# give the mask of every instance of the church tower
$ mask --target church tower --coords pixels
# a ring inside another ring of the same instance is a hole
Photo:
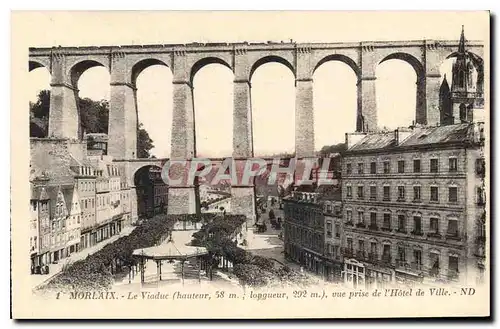
[[[453,124],[453,114],[451,98],[451,93],[447,78],[445,73],[443,81],[440,88],[439,97],[440,119],[441,125],[446,125]]]
[[[474,56],[465,49],[465,42],[464,29],[462,25],[462,30],[458,50],[454,55],[455,59],[452,69],[452,82],[450,92],[451,112],[445,107],[441,109],[443,119],[442,124],[456,124],[466,122],[472,122],[474,119],[474,109],[483,107],[482,76],[482,68]],[[447,84],[446,79],[442,84]]]

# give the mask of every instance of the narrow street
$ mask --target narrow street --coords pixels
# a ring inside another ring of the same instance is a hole
[[[264,212],[259,214],[260,218],[259,223],[265,223],[267,227],[266,232],[260,233],[258,232],[256,227],[250,227],[247,235],[249,244],[245,249],[255,255],[273,259],[297,271],[300,271],[311,278],[320,282],[324,282],[323,278],[306,271],[301,271],[301,267],[300,265],[284,259],[284,244],[283,240],[279,238],[282,229],[277,230],[272,227],[269,218],[269,210],[273,209],[276,219],[281,218],[283,226],[284,218],[284,213],[283,209],[279,209],[279,205],[277,201],[273,208],[270,201],[268,201],[267,206]]]
[[[105,246],[109,244],[114,242],[120,238],[129,235],[135,228],[135,226],[126,226],[120,233],[105,240],[100,242],[93,246],[72,254],[68,257],[60,260],[57,264],[49,264],[49,274],[41,275],[30,275],[30,282],[32,289],[34,289],[48,282],[52,278],[62,271],[63,267],[68,264],[84,259],[89,255],[93,254],[101,249]]]

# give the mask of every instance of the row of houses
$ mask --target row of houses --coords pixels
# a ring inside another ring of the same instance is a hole
[[[30,183],[31,187],[30,208],[31,212],[30,225],[30,254],[32,273],[39,273],[47,270],[47,266],[83,249],[88,248],[119,233],[124,227],[132,223],[132,209],[135,200],[134,191],[128,186],[123,168],[116,165],[111,157],[105,154],[106,135],[102,134],[95,134],[84,141],[75,141],[50,138],[31,138],[31,172]]]

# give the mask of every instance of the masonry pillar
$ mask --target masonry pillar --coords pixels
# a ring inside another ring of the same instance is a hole
[[[377,63],[376,53],[374,51],[374,47],[370,45],[362,45],[360,52],[361,58],[361,74],[358,78],[357,91],[358,100],[357,119],[356,124],[357,128],[357,132],[365,132],[374,131],[378,129],[376,96],[376,77],[375,70]]]
[[[358,94],[358,105],[356,127],[357,125],[357,132],[366,132],[373,131],[377,129],[377,117],[376,94],[376,90],[375,86],[376,82],[376,76],[362,76],[358,82],[357,86],[358,88],[357,92]]]
[[[295,129],[296,155],[298,158],[307,157],[312,157],[314,154],[314,121],[313,98],[313,82],[312,78],[296,79],[296,106],[295,121],[296,131]]]
[[[295,87],[296,91],[295,110],[295,143],[296,157],[301,158],[314,156],[314,121],[313,98],[313,84],[311,62],[311,49],[306,47],[296,48],[296,78]]]
[[[125,53],[114,52],[111,56],[111,62],[110,103],[108,133],[108,154],[117,159],[130,159],[137,158],[137,116],[136,91],[135,87],[131,84],[131,74],[127,67]]]
[[[77,100],[78,92],[71,79],[71,75],[66,66],[65,56],[61,54],[54,54],[52,58],[52,68],[51,72],[52,76],[51,84],[50,105],[48,135],[50,137],[79,139],[79,131],[80,121]]]
[[[187,177],[187,171],[181,172],[190,166],[189,160],[196,156],[195,139],[195,124],[193,92],[192,84],[190,80],[190,68],[186,61],[186,53],[183,51],[175,51],[173,64],[173,110],[171,148],[171,161],[176,160],[187,161],[184,169],[180,166],[172,167],[171,177]],[[191,214],[200,212],[198,187],[197,182],[190,184],[184,179],[184,183],[175,185],[170,185],[168,191],[168,197],[167,214]]]
[[[237,177],[242,177],[242,171],[244,167],[246,159],[254,157],[253,144],[251,86],[249,79],[249,71],[246,53],[246,49],[237,49],[235,52],[235,78],[233,86],[234,90],[233,131],[233,161],[237,161],[234,167],[238,172]],[[252,224],[256,219],[256,208],[254,179],[251,179],[248,184],[242,185],[240,181],[239,183],[231,186],[231,205],[230,213],[237,215],[245,215]]]
[[[425,105],[426,113],[426,124],[430,126],[435,126],[440,124],[440,119],[439,96],[439,92],[441,84],[441,75],[437,73],[428,73],[425,78],[425,91],[426,107]]]
[[[439,95],[441,84],[440,66],[448,52],[443,52],[440,45],[436,42],[432,40],[426,40],[424,49],[423,47],[425,62],[425,71],[423,79],[425,80],[421,89],[425,89],[425,115],[426,117],[424,123],[430,126],[435,126],[440,124],[440,117],[441,119],[439,100]]]
[[[415,121],[417,124],[421,124],[425,125],[427,123],[426,102],[426,91],[425,84],[426,80],[424,76],[417,76],[416,89],[416,112]]]

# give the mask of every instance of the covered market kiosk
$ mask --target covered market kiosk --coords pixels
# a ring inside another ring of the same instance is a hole
[[[133,256],[139,260],[139,267],[141,274],[141,283],[145,283],[145,262],[148,260],[152,260],[156,262],[157,266],[157,280],[162,281],[162,261],[168,261],[172,263],[175,261],[181,261],[181,277],[182,283],[184,283],[185,269],[184,264],[185,262],[194,258],[196,259],[196,266],[198,273],[198,280],[201,281],[201,271],[202,269],[206,271],[206,275],[211,278],[211,268],[210,263],[207,259],[208,252],[206,248],[183,245],[175,245],[175,244],[171,237],[168,242],[157,246],[133,250]]]

